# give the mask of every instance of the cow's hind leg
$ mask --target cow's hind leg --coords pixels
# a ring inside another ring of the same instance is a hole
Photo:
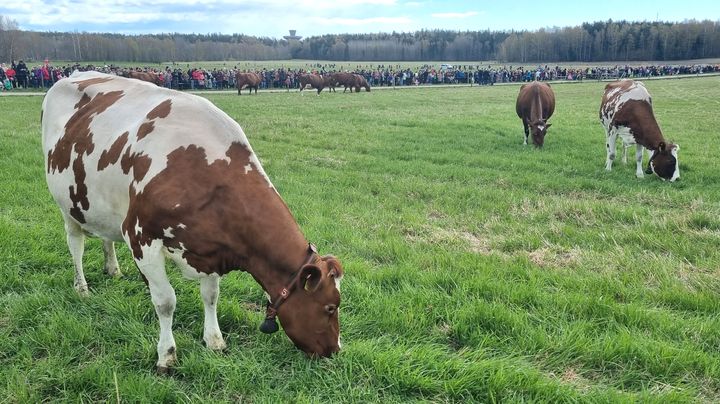
[[[200,279],[200,290],[204,306],[204,333],[203,337],[207,347],[214,350],[224,350],[226,346],[218,324],[217,315],[217,302],[219,294],[219,287],[220,277],[214,274]]]
[[[82,296],[86,296],[89,295],[88,286],[84,274],[82,261],[84,252],[84,246],[85,236],[79,225],[70,217],[65,217],[65,227],[67,244],[73,261],[75,271],[74,282],[74,287],[78,294]]]
[[[176,346],[172,330],[173,315],[176,307],[176,299],[175,292],[168,279],[165,268],[165,260],[162,251],[162,242],[155,239],[149,246],[143,246],[141,258],[134,258],[140,271],[146,278],[155,310],[158,317],[160,328],[160,335],[157,347],[158,356],[157,367],[158,373],[163,374],[168,373],[169,369],[176,361]]]
[[[106,272],[109,276],[116,277],[122,276],[117,260],[113,241],[107,240],[103,240],[103,249],[105,260],[105,265],[104,267]]]

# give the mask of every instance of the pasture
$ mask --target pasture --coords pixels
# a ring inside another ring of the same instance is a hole
[[[45,184],[39,120],[42,96],[1,97],[3,120],[0,141],[0,402],[82,401],[173,402],[200,401],[270,402],[497,402],[720,401],[720,172],[717,165],[720,79],[711,77],[645,81],[653,97],[656,117],[668,140],[679,143],[681,179],[670,185],[653,176],[635,179],[631,148],[629,165],[616,161],[612,172],[605,172],[605,136],[597,116],[604,83],[590,82],[554,85],[557,103],[543,151],[522,145],[522,125],[514,110],[518,86],[418,88],[300,97],[297,92],[237,96],[235,92],[204,94],[241,124],[264,167],[308,238],[323,252],[338,255],[345,267],[340,315],[343,351],[332,359],[308,360],[282,332],[267,336],[258,331],[266,298],[250,275],[237,271],[223,278],[217,314],[229,348],[223,353],[210,352],[202,343],[202,305],[196,283],[182,279],[174,268],[167,269],[178,296],[174,327],[180,362],[170,378],[154,374],[158,323],[147,290],[124,245],[117,248],[124,277],[112,280],[103,273],[101,242],[88,240],[84,263],[91,296],[83,299],[73,290],[73,272],[61,218]]]

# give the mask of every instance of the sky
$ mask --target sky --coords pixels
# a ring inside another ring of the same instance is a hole
[[[561,1],[549,0],[526,1],[518,0],[465,1],[407,0],[202,0],[134,0],[24,0],[3,2],[0,6],[0,15],[16,21],[22,30],[72,32],[104,32],[126,34],[168,33],[225,34],[240,34],[281,39],[291,29],[297,30],[297,35],[306,37],[325,34],[395,32],[412,32],[423,29],[516,31],[580,25],[584,22],[615,20],[640,21],[682,21],[691,19],[720,21],[720,0],[673,1],[659,0],[565,0]]]

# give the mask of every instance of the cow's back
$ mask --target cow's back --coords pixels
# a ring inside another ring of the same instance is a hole
[[[227,151],[234,142],[245,146],[253,166],[266,178],[239,125],[204,98],[158,87],[150,83],[93,72],[76,73],[60,81],[49,90],[43,102],[42,126],[46,176],[49,188],[64,215],[72,217],[85,231],[107,239],[118,240],[122,239],[121,226],[127,215],[131,194],[141,194],[146,186],[167,167],[170,155],[189,150],[201,150],[206,163],[218,160],[228,160]],[[193,175],[189,169],[183,175]]]
[[[539,105],[542,111],[541,117],[546,120],[550,118],[554,112],[555,104],[555,99],[553,90],[548,84],[537,81],[522,85],[516,103],[516,112],[519,118],[524,119],[530,119],[533,107]]]
[[[607,131],[611,126],[626,125],[633,121],[654,121],[654,115],[652,109],[652,98],[642,82],[627,79],[613,82],[607,84],[601,101],[600,116],[600,120]],[[636,115],[641,119],[630,119],[630,114]]]

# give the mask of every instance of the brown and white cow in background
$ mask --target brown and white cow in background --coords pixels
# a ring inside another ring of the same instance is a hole
[[[649,93],[642,82],[630,80],[621,80],[606,85],[599,112],[600,120],[606,132],[606,147],[607,151],[606,170],[610,171],[615,156],[617,136],[621,137],[623,144],[623,162],[627,164],[627,149],[634,144],[636,145],[636,177],[643,178],[642,160],[644,147],[648,150],[649,158],[648,167],[645,172],[649,174],[654,173],[664,180],[674,181],[680,177],[678,161],[679,146],[666,142],[654,116],[651,97]]]
[[[209,349],[220,350],[226,346],[218,324],[216,311],[220,276],[237,269],[248,271],[271,298],[263,331],[274,331],[276,313],[292,343],[309,355],[329,356],[340,349],[338,311],[340,300],[338,285],[343,273],[340,262],[332,256],[320,256],[309,245],[289,210],[266,175],[240,126],[231,118],[204,98],[155,86],[145,82],[94,72],[75,72],[68,78],[60,81],[48,91],[43,102],[42,137],[47,184],[62,213],[69,247],[75,267],[75,288],[81,294],[89,293],[82,266],[85,234],[103,238],[107,272],[118,273],[113,242],[124,241],[129,247],[139,270],[146,279],[160,324],[157,368],[162,373],[176,361],[176,346],[171,327],[177,299],[165,271],[165,257],[174,261],[186,277],[199,280],[205,315],[203,337]]]
[[[537,147],[542,147],[544,143],[544,139],[547,133],[547,129],[552,125],[546,121],[553,115],[555,104],[555,98],[554,93],[549,84],[535,81],[521,86],[516,102],[516,113],[523,123],[524,129],[524,145],[528,144],[528,136],[532,133],[532,142]]]

